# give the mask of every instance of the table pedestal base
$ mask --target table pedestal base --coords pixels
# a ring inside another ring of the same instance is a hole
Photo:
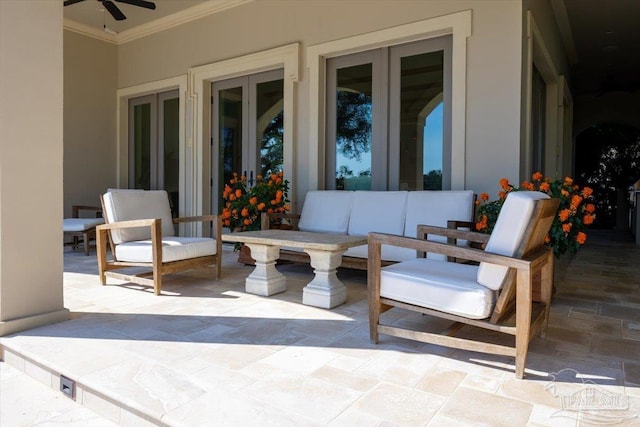
[[[270,246],[258,244],[245,243],[251,250],[251,254],[255,261],[255,268],[251,274],[247,277],[245,284],[245,292],[263,296],[269,296],[286,291],[286,278],[275,268],[276,262],[279,256],[279,246]]]
[[[313,280],[303,289],[303,304],[323,308],[333,308],[345,302],[346,300],[346,288],[342,282],[338,279],[336,272],[342,261],[342,256],[345,251],[331,252],[319,250],[305,249],[305,251],[310,257],[310,263],[314,270],[315,275]]]

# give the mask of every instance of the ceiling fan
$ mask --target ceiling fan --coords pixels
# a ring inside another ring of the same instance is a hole
[[[114,19],[118,21],[126,19],[126,17],[113,1],[109,0],[96,0],[101,2],[105,9],[112,15]],[[155,10],[156,6],[153,2],[144,0],[115,0],[116,2],[128,4],[135,6],[142,7],[148,9]],[[84,1],[86,0],[64,0],[64,6],[67,6]]]

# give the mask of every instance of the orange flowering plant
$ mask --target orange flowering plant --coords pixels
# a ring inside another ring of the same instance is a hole
[[[508,179],[504,178],[500,180],[501,189],[497,200],[489,201],[489,195],[485,193],[480,194],[477,212],[476,230],[486,233],[491,233],[507,194],[514,191],[540,191],[547,194],[551,197],[561,199],[557,214],[546,239],[547,244],[553,248],[556,259],[566,252],[575,253],[586,241],[587,236],[585,232],[586,226],[592,224],[595,218],[595,206],[592,196],[593,190],[586,186],[582,188],[574,184],[572,178],[567,177],[562,180],[554,180],[545,177],[539,172],[532,174],[532,181],[524,181],[519,188],[509,183]]]
[[[288,196],[289,182],[283,178],[283,171],[271,174],[266,178],[258,175],[254,186],[249,186],[246,177],[233,172],[233,177],[225,186],[222,196],[224,200],[224,206],[222,210],[222,216],[223,226],[229,227],[232,232],[241,231],[259,230],[261,226],[260,217],[263,212],[272,213],[284,213],[290,209]]]

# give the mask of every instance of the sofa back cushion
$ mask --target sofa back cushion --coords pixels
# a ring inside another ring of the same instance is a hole
[[[509,256],[514,256],[524,237],[528,227],[532,226],[531,222],[536,200],[550,198],[546,194],[536,191],[521,191],[509,193],[504,203],[485,249],[486,252]],[[508,272],[508,267],[483,262],[479,265],[477,282],[492,290],[500,289]]]
[[[118,190],[104,193],[103,200],[105,213],[105,217],[108,223],[131,220],[142,219],[151,219],[160,218],[162,222],[162,232],[163,236],[173,236],[175,233],[167,192],[163,190],[153,191],[127,191]],[[149,239],[151,237],[149,227],[137,227],[117,230],[112,230],[111,234],[114,244],[119,244],[125,242]]]
[[[378,232],[399,235],[403,235],[404,229],[406,211],[407,191],[356,191],[354,195],[353,205],[349,222],[348,235],[366,235],[370,232]]]
[[[347,234],[354,193],[350,191],[326,190],[320,190],[318,191],[309,191],[306,196],[298,225],[299,230],[306,231],[342,234]]]
[[[407,202],[407,210],[404,235],[408,237],[417,237],[417,226],[420,224],[443,227],[447,227],[447,221],[451,220],[466,221],[470,222],[473,220],[474,202],[473,191],[469,190],[462,190],[458,191],[412,191],[408,193]],[[428,236],[428,240],[443,242],[448,241],[444,236]],[[445,256],[438,254],[427,254],[428,258],[437,259],[445,259]],[[458,244],[465,244],[466,242],[459,241]]]

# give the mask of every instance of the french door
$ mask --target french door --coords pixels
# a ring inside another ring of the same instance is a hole
[[[179,90],[174,90],[130,99],[129,106],[129,188],[151,190],[162,189],[168,191],[173,216],[177,216],[179,199]]]
[[[446,189],[451,187],[451,37],[446,37],[382,48],[334,58],[327,59],[326,166],[325,187],[329,189],[363,190],[398,190]]]
[[[220,212],[222,207],[221,195],[225,184],[229,182],[235,172],[246,177],[251,186],[259,175],[263,176],[283,169],[283,148],[284,126],[283,120],[284,104],[284,73],[281,69],[212,83],[212,196],[212,212]]]

